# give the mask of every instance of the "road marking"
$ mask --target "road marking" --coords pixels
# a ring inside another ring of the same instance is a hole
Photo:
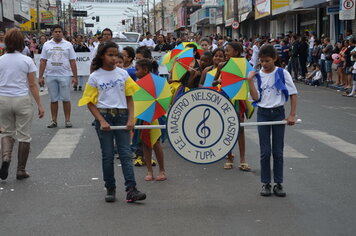
[[[284,147],[284,157],[287,158],[309,158],[303,154],[299,152],[295,149],[290,146],[285,144]],[[259,145],[259,141],[258,134],[257,132],[251,133],[253,132],[246,134],[245,137],[252,141],[258,145]]]
[[[321,131],[313,130],[297,130],[297,131],[302,133],[305,135],[317,140],[322,143],[343,153],[354,158],[356,158],[356,144],[353,144],[346,141],[340,138]]]
[[[80,128],[71,128],[69,129],[59,129],[56,134],[40,154],[37,158],[38,159],[53,159],[66,158],[70,158],[77,145],[78,144],[84,129]]]

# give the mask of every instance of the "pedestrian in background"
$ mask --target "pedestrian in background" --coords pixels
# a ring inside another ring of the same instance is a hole
[[[308,54],[309,46],[307,42],[307,38],[303,36],[302,38],[301,36],[299,47],[299,63],[301,71],[301,75],[300,79],[303,80],[305,80],[305,78],[307,71],[307,66]]]
[[[29,93],[30,91],[37,105],[39,118],[43,118],[44,112],[40,99],[39,93],[35,79],[35,73],[37,69],[32,59],[19,53],[23,50],[25,44],[23,34],[16,28],[8,30],[5,37],[6,50],[6,54],[0,57],[0,125],[2,132],[1,144],[2,148],[1,153],[2,163],[0,171],[0,178],[4,180],[8,177],[8,171],[11,160],[15,138],[19,141],[18,150],[18,163],[16,177],[18,179],[24,179],[30,176],[25,170],[30,150],[31,134],[31,128],[34,111],[32,101]]]
[[[45,43],[42,50],[39,71],[39,84],[44,85],[44,73],[46,68],[46,82],[50,96],[51,116],[51,121],[47,128],[53,128],[57,127],[58,106],[58,102],[62,100],[65,119],[65,128],[71,128],[72,124],[70,120],[71,111],[70,92],[71,82],[76,86],[78,81],[77,76],[76,56],[72,44],[63,38],[63,28],[59,25],[54,25],[52,28],[52,33],[53,39]],[[71,71],[73,74],[73,79],[71,79]]]
[[[76,42],[73,46],[75,52],[90,52],[90,50],[86,44],[85,44],[83,40],[83,36],[81,35],[77,35]],[[80,90],[78,91],[82,91],[83,84],[84,78],[84,76],[80,75],[82,76],[78,76],[78,86],[76,85],[73,86],[74,90],[75,91]]]
[[[290,52],[290,58],[288,66],[288,70],[291,75],[293,74],[293,76],[294,80],[298,80],[299,64],[299,43],[298,38],[296,35],[292,35],[291,38],[291,44],[289,52]]]
[[[332,76],[332,61],[333,63],[332,57],[333,51],[333,47],[330,42],[330,39],[326,37],[324,40],[324,44],[325,46],[322,51],[323,51],[325,58],[325,70],[327,74],[327,82],[331,84],[333,83]]]
[[[113,42],[108,42],[99,45],[97,54],[93,60],[92,65],[94,72],[90,75],[84,91],[83,95],[78,104],[80,106],[87,105],[89,110],[95,118],[95,126],[100,143],[102,155],[102,165],[103,175],[107,192],[105,199],[106,202],[114,202],[116,199],[116,183],[114,171],[114,140],[116,141],[123,174],[125,179],[125,185],[127,194],[126,198],[127,202],[132,202],[145,199],[147,196],[136,189],[136,183],[132,161],[132,153],[130,147],[130,131],[134,126],[134,105],[132,96],[139,87],[132,79],[126,71],[116,66],[119,53],[117,44]],[[126,126],[127,130],[111,130],[110,126]]]
[[[295,125],[297,98],[297,91],[290,74],[285,69],[274,66],[277,59],[277,53],[274,47],[270,45],[264,45],[261,49],[259,55],[262,67],[253,84],[249,78],[250,93],[258,108],[257,117],[257,122],[274,121],[280,121],[285,119],[285,114],[284,105],[290,97],[291,104],[290,113],[286,120],[288,125]],[[260,147],[261,178],[262,186],[261,196],[271,196],[271,173],[270,160],[271,152],[273,155],[273,178],[275,184],[273,188],[274,194],[280,197],[287,196],[282,186],[283,180],[283,153],[284,143],[285,125],[266,125],[264,126],[258,126],[258,130]]]

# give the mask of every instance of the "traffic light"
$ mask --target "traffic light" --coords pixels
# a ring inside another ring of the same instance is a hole
[[[122,25],[125,25],[125,20],[122,20]]]
[[[96,16],[96,22],[99,22],[100,20],[99,16]]]

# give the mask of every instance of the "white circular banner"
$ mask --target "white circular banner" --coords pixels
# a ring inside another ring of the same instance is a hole
[[[189,161],[199,164],[209,164],[220,160],[226,156],[232,149],[237,142],[239,131],[239,119],[233,105],[228,98],[213,90],[209,89],[193,89],[181,96],[170,108],[167,119],[167,131],[169,140],[174,149],[180,156]]]

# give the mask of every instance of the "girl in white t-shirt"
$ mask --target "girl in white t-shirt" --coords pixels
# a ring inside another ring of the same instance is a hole
[[[114,202],[116,199],[116,183],[114,175],[114,139],[117,145],[120,161],[121,159],[122,170],[125,180],[125,184],[127,195],[126,202],[133,202],[146,199],[146,195],[136,189],[136,184],[132,162],[132,153],[130,147],[130,131],[134,126],[134,108],[132,96],[139,87],[131,78],[126,71],[116,66],[119,54],[118,47],[114,42],[109,41],[99,45],[97,53],[92,63],[92,67],[94,71],[89,77],[83,95],[78,104],[80,106],[86,105],[95,118],[95,125],[102,151],[102,163],[103,173],[107,194],[105,198],[105,202]],[[112,130],[110,126],[126,126],[127,130]]]

